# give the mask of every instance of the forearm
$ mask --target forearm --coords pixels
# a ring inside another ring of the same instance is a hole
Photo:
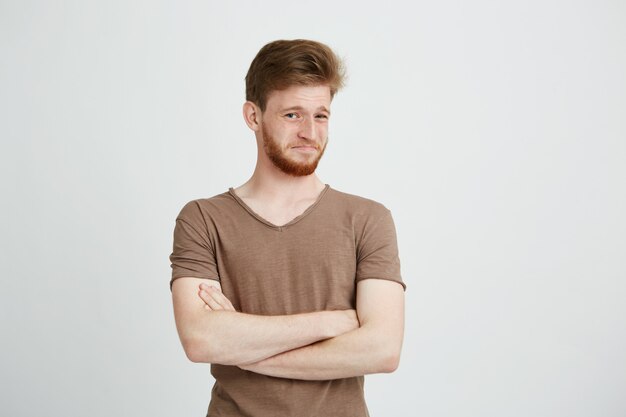
[[[397,368],[400,354],[400,347],[387,342],[382,338],[376,328],[365,326],[336,337],[276,355],[253,364],[240,366],[244,369],[270,376],[306,380],[325,380],[358,376],[375,373],[392,372]]]
[[[192,361],[197,362],[216,363],[228,365],[239,365],[253,363],[275,355],[338,335],[336,323],[338,311],[324,311],[291,315],[271,316],[262,316],[222,310],[206,312],[197,319],[189,343],[189,356]]]
[[[360,327],[336,337],[274,356],[254,364],[241,366],[241,368],[269,376],[308,380],[323,380],[352,377],[375,373],[384,373],[393,372],[398,366],[403,341],[404,327],[404,295],[402,287],[395,283],[389,281],[373,279],[365,279],[357,283],[357,310]]]

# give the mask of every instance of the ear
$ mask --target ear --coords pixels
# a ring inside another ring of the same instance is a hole
[[[256,132],[260,129],[261,113],[260,108],[254,103],[250,101],[246,101],[243,106],[243,113],[244,119],[246,123],[250,129]]]

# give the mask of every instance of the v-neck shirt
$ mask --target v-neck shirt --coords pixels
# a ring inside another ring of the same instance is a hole
[[[170,284],[183,276],[219,280],[224,295],[230,300],[236,311],[255,315],[285,315],[327,310],[356,309],[356,291],[358,282],[365,279],[393,280],[406,289],[401,277],[395,227],[391,213],[384,205],[373,200],[338,191],[327,185],[316,201],[299,215],[284,225],[277,226],[258,215],[230,189],[213,197],[193,200],[185,205],[176,218],[173,247],[170,257],[172,272]],[[215,380],[208,415],[239,416],[242,409],[254,410],[255,416],[275,417],[301,415],[304,409],[308,415],[325,416],[368,416],[363,392],[364,376],[320,381],[310,381],[272,377],[243,370],[236,366],[211,364],[211,372]]]
[[[228,193],[251,215],[262,223],[275,230],[280,231],[296,223],[313,210],[322,199],[330,187],[329,184],[325,184],[325,186],[319,194],[313,203],[309,206],[300,214],[288,222],[282,225],[276,225],[259,215],[240,197],[236,193],[233,187],[228,188]]]

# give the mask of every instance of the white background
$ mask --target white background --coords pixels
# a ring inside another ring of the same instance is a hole
[[[241,119],[245,72],[260,46],[274,39],[310,38],[327,43],[347,61],[349,84],[334,99],[328,147],[317,174],[334,188],[380,201],[392,211],[397,229],[407,305],[406,335],[400,367],[395,373],[366,376],[366,395],[372,416],[586,417],[626,416],[626,146],[626,3],[619,1],[540,1],[334,2],[34,1],[0,1],[1,262],[3,267],[1,296],[0,416],[205,416],[213,381],[207,365],[188,362],[178,340],[171,305],[169,257],[175,217],[186,201],[221,193],[248,180],[257,157],[254,137]]]

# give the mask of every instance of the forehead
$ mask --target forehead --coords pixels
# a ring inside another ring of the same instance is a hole
[[[270,93],[267,100],[267,109],[271,108],[277,110],[283,108],[298,106],[305,108],[316,109],[321,106],[329,108],[331,100],[330,89],[328,85],[307,86],[295,85],[282,90],[275,90]]]

